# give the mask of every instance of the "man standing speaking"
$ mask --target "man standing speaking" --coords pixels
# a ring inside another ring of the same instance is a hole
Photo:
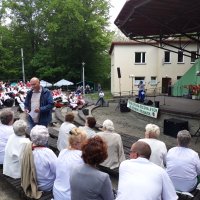
[[[30,80],[31,89],[32,90],[28,91],[25,101],[25,111],[28,115],[28,120],[30,131],[36,124],[41,125],[43,125],[47,127],[50,122],[51,122],[52,118],[52,108],[54,107],[54,103],[53,98],[51,92],[47,89],[40,86],[40,82],[38,78],[34,77]]]

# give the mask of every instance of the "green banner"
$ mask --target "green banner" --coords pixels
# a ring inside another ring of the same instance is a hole
[[[127,107],[134,111],[142,114],[153,118],[157,118],[158,112],[159,109],[154,107],[141,104],[133,102],[134,101],[128,100]]]

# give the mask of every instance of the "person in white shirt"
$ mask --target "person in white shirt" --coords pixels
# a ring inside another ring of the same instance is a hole
[[[164,169],[157,165],[149,161],[150,156],[151,154],[151,150],[150,146],[146,143],[141,141],[138,141],[132,145],[130,152],[130,160],[123,161],[120,166],[119,171],[119,175],[118,192],[116,200],[161,200],[177,200],[178,198],[176,192],[172,183],[168,175]]]
[[[178,146],[176,147],[171,148],[168,152],[166,158],[166,170],[174,185],[176,190],[184,192],[189,192],[196,188],[197,182],[197,176],[200,175],[200,160],[197,152],[189,148],[190,140],[191,142],[191,136],[188,130],[183,130],[178,132],[177,137]]]
[[[71,130],[71,134],[69,137],[69,147],[62,150],[59,155],[56,164],[56,178],[54,182],[53,191],[54,200],[71,200],[71,192],[69,180],[71,171],[75,166],[83,164],[81,147],[82,145],[86,140],[86,133],[82,130],[78,128],[75,128]]]
[[[80,126],[79,128],[84,130],[84,132],[85,130],[87,134],[87,138],[90,138],[95,136],[96,134],[96,132],[92,129],[95,127],[96,123],[96,119],[93,117],[90,116],[86,118],[85,126]]]
[[[0,115],[0,122],[1,120],[0,127],[0,164],[3,164],[5,152],[5,148],[9,137],[13,134],[14,134],[13,125],[12,127],[14,120],[14,112],[9,109],[6,109],[2,111]]]
[[[57,145],[58,150],[60,151],[68,147],[69,146],[68,139],[70,134],[69,133],[72,129],[76,127],[72,122],[74,121],[74,117],[75,117],[73,113],[71,112],[70,112],[65,115],[65,123],[64,121],[60,127],[58,136]]]
[[[145,138],[143,139],[139,139],[139,141],[141,141],[145,142],[149,144],[151,148],[151,155],[149,160],[154,163],[164,168],[164,161],[165,157],[167,154],[167,149],[165,143],[159,140],[158,140],[160,133],[160,129],[157,125],[153,124],[147,124],[145,128]]]
[[[104,99],[104,95],[103,91],[100,91],[99,94],[99,98],[96,103],[97,106],[100,101],[101,105],[102,107],[105,101]]]
[[[112,121],[108,119],[103,122],[103,130],[102,132],[98,132],[97,135],[98,135],[107,143],[108,147],[108,158],[100,165],[113,169],[119,167],[120,163],[125,160],[125,156],[124,152],[123,145],[121,137],[118,133],[114,132],[114,126]]]
[[[54,179],[55,181],[56,175],[56,163],[57,157],[54,152],[50,149],[46,147],[48,140],[49,135],[48,130],[45,126],[41,125],[36,125],[31,129],[30,136],[32,143],[33,141],[32,150],[34,163],[35,167],[37,183],[38,189],[42,191],[49,191],[53,189]]]
[[[27,128],[27,123],[23,120],[17,120],[13,125],[14,133],[9,138],[5,148],[5,154],[3,166],[3,174],[4,174],[13,178],[21,178],[21,161],[23,156],[23,152],[26,144],[30,142],[31,141],[27,138],[25,136]]]

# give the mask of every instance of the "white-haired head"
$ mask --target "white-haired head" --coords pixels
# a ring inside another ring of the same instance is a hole
[[[27,122],[23,120],[16,120],[13,125],[13,127],[14,131],[17,136],[22,136],[26,134],[27,126]]]
[[[48,129],[45,126],[41,125],[37,125],[35,126],[31,129],[30,136],[32,142],[36,145],[41,146],[45,146],[47,144],[49,135]]]
[[[145,137],[148,138],[156,138],[157,139],[160,135],[160,129],[157,125],[153,124],[147,124],[145,128],[146,132],[145,130]]]
[[[178,132],[177,137],[178,145],[182,147],[188,147],[190,143],[191,139],[191,135],[189,131],[187,130],[182,130]]]
[[[114,131],[114,125],[112,121],[108,119],[104,121],[103,124],[103,128],[106,130],[110,131]]]

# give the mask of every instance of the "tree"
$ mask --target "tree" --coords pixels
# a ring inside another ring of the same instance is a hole
[[[86,79],[88,80],[100,82],[102,83],[104,79],[107,79],[110,68],[108,50],[112,36],[112,34],[108,29],[109,10],[110,4],[108,0],[41,0],[7,0],[5,6],[11,10],[9,15],[12,20],[11,26],[10,27],[13,32],[15,43],[19,49],[23,47],[25,59],[25,69],[27,77],[36,76],[41,78],[45,78],[50,81],[55,81],[55,79],[66,78],[76,82],[80,81],[82,68],[81,64],[84,60],[86,64],[85,71]]]

